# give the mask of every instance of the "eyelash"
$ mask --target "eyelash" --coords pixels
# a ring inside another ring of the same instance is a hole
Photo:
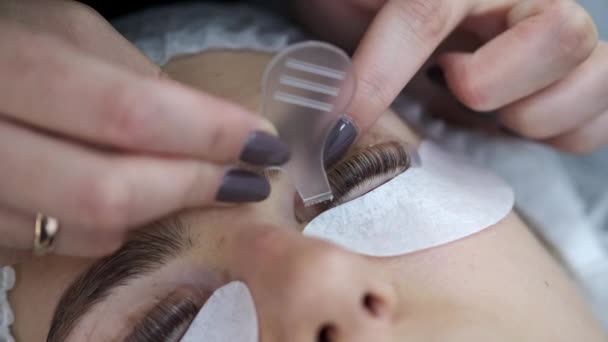
[[[340,204],[350,195],[383,176],[396,175],[408,169],[412,162],[408,149],[405,145],[395,142],[388,142],[356,150],[345,159],[337,163],[327,172],[329,182],[334,194],[334,199],[325,209]],[[125,342],[141,342],[153,340],[167,342],[175,342],[179,341],[192,321],[198,313],[200,300],[194,298],[173,293],[164,299],[143,318],[135,327]]]
[[[331,202],[325,202],[309,207],[296,205],[294,212],[295,219],[299,223],[309,222],[323,212],[356,197],[358,191],[370,191],[369,185],[378,180],[383,180],[399,174],[408,169],[417,159],[415,153],[409,152],[410,148],[403,144],[396,142],[387,142],[364,148],[357,149],[347,157],[339,161],[327,171],[328,178],[334,197]]]
[[[411,166],[411,158],[406,146],[397,142],[388,142],[357,150],[347,158],[339,162],[328,171],[328,178],[335,198],[329,205],[334,206],[340,204],[352,194],[372,183],[383,176],[400,174]]]
[[[149,312],[134,328],[128,338],[125,339],[125,342],[161,341],[166,342],[178,342],[186,331],[192,321],[199,311],[198,300],[194,298],[173,293],[164,299]]]
[[[383,176],[395,176],[407,170],[412,164],[412,157],[409,146],[394,141],[379,144],[364,148],[360,148],[346,158],[339,161],[326,171],[334,198],[330,203],[320,203],[315,207],[325,207],[325,210],[333,205],[341,204],[344,199],[350,194],[375,181]],[[263,171],[268,178],[272,178],[281,173],[280,169],[276,168],[268,168]]]

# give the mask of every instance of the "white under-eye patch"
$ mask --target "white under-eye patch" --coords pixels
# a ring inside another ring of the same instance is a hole
[[[182,337],[181,342],[258,342],[258,322],[254,302],[248,287],[242,282],[234,281],[216,290],[201,309],[191,324],[186,334]]]
[[[514,198],[512,190],[505,182],[490,172],[473,166],[464,159],[448,154],[429,141],[424,141],[418,149],[422,165],[409,169],[389,182],[363,196],[321,214],[306,226],[303,234],[328,240],[352,251],[373,256],[393,256],[437,246],[466,237],[498,222],[512,209]],[[181,342],[199,341],[214,342],[257,342],[259,333],[255,305],[247,286],[240,282],[233,282],[217,290],[202,308]]]
[[[497,223],[507,215],[513,207],[514,197],[512,189],[501,179],[489,171],[473,166],[463,158],[447,153],[430,141],[423,141],[419,148],[421,165],[410,169],[388,182],[363,196],[329,210],[318,216],[305,227],[304,234],[333,242],[351,251],[372,256],[393,256],[413,252],[448,243],[468,236]]]

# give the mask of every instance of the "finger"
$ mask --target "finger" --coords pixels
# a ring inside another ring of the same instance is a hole
[[[0,14],[6,20],[18,19],[32,28],[40,32],[51,33],[64,39],[80,50],[114,64],[122,66],[139,75],[156,78],[160,76],[160,68],[146,57],[132,44],[124,37],[106,20],[92,8],[76,1],[57,1],[53,2],[45,1],[4,0],[0,4]]]
[[[354,51],[359,41],[364,34],[366,29],[379,9],[384,4],[385,0],[360,2],[356,1],[336,1],[314,0],[294,0],[291,7],[299,22],[309,31],[314,35],[322,38],[327,41],[340,46],[350,52]],[[336,20],[338,18],[348,18],[348,21]]]
[[[220,162],[235,161],[252,132],[268,125],[261,117],[251,114],[238,106],[208,95],[200,93],[168,80],[158,80],[138,77],[128,71],[89,57],[61,41],[44,36],[28,33],[4,23],[0,28],[0,41],[12,43],[0,50],[0,74],[5,81],[0,83],[0,112],[31,125],[58,133],[100,144],[132,150],[184,155]]]
[[[448,53],[440,58],[440,63],[445,72],[449,87],[462,103],[477,111],[491,111],[520,99],[542,89],[563,77],[589,57],[597,42],[597,33],[591,17],[574,1],[566,0],[560,1],[533,0],[520,2],[508,14],[508,30],[498,36],[473,53]]]
[[[608,121],[608,110],[606,112],[580,127],[572,131],[553,138],[547,139],[546,143],[550,144],[562,150],[573,153],[590,153],[608,144]]]
[[[30,252],[19,250],[12,249],[8,249],[0,247],[0,267],[14,265],[24,261],[31,258],[32,254]]]
[[[531,96],[506,107],[500,110],[501,123],[513,130],[527,137],[535,139],[544,139],[570,131],[608,110],[608,98],[606,91],[608,87],[608,44],[602,41],[596,48],[590,58],[570,74],[556,83]]]
[[[59,230],[55,238],[53,254],[75,256],[97,257],[110,254],[119,248],[126,241],[127,231],[105,231],[67,225],[59,221]],[[32,256],[32,251],[34,244],[35,214],[26,214],[5,208],[0,207],[0,253],[0,265],[13,264]]]
[[[217,199],[232,202],[258,201],[267,197],[270,189],[267,180],[262,176],[249,172],[226,171],[223,166],[194,160],[140,156],[133,156],[105,153],[71,144],[65,141],[0,121],[0,175],[0,200],[10,207],[26,212],[41,212],[70,225],[121,231],[128,227],[133,227],[185,207],[210,205]]]
[[[453,29],[468,11],[468,1],[430,0],[393,0],[387,2],[373,21],[352,58],[358,82],[350,112],[358,127],[365,131],[386,109],[405,85],[414,75],[439,44]]]
[[[0,248],[18,250],[28,250],[32,248],[34,239],[34,229],[35,219],[34,214],[28,216],[0,205]]]

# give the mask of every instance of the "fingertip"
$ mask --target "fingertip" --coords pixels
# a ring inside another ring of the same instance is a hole
[[[264,117],[260,117],[260,122],[257,128],[257,130],[273,135],[277,136],[279,135],[278,130],[274,124],[271,121]]]
[[[350,122],[356,129],[358,133],[364,132],[372,126],[383,113],[387,110],[391,103],[385,105],[371,97],[360,96],[364,100],[357,101],[353,101],[350,106],[347,114]]]
[[[271,188],[268,179],[264,176],[251,171],[239,169],[231,169],[225,174],[215,198],[217,202],[232,203],[240,203],[259,202],[265,200],[270,194]]]
[[[241,152],[239,159],[244,162],[254,165],[263,166],[268,166],[283,165],[290,159],[291,155],[290,146],[281,140],[280,140],[278,136],[267,133],[263,131],[256,131],[251,133]]]
[[[437,59],[438,64],[443,72],[447,86],[458,100],[467,107],[478,112],[488,112],[496,109],[496,106],[491,103],[487,94],[489,93],[487,88],[480,84],[481,76],[476,74],[476,69],[472,67],[473,53],[459,52],[450,52],[442,55]]]
[[[437,57],[437,62],[442,68],[446,69],[453,68],[453,67],[463,63],[467,56],[470,56],[470,53],[466,52],[458,52],[454,51],[452,52],[448,52],[444,53]]]
[[[379,74],[381,71],[374,72],[369,70],[364,73],[358,73],[358,80],[355,95],[348,109],[348,113],[359,128],[364,131],[371,127],[381,114],[385,112],[397,95],[400,89],[394,90],[388,81],[384,76]]]

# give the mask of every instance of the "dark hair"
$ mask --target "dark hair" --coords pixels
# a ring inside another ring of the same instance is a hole
[[[97,303],[105,299],[112,289],[118,286],[125,285],[128,281],[151,272],[165,264],[168,259],[176,257],[184,250],[192,246],[192,242],[189,237],[183,224],[178,218],[172,218],[155,223],[136,232],[133,236],[123,247],[113,254],[93,264],[88,270],[75,280],[69,288],[65,291],[56,308],[47,338],[47,342],[58,342],[65,341],[69,334],[81,317]]]

